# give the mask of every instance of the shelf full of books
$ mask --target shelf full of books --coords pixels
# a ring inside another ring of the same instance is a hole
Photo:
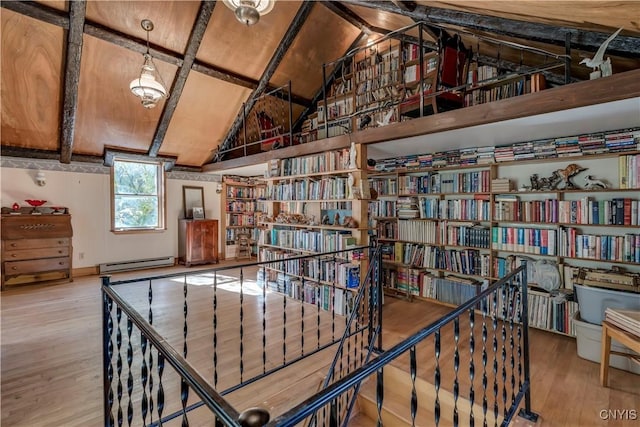
[[[301,286],[308,286],[306,282],[316,282],[315,288],[330,287],[332,296],[342,292],[351,293],[360,286],[360,272],[366,270],[366,260],[361,250],[349,250],[356,247],[366,246],[368,239],[366,203],[362,191],[366,182],[366,173],[362,166],[366,160],[366,147],[353,145],[348,149],[327,152],[302,157],[272,160],[265,178],[268,184],[266,192],[269,215],[262,216],[258,222],[265,226],[260,230],[258,242],[260,261],[266,261],[267,281],[273,289],[285,289],[286,294],[307,295],[299,290]],[[279,259],[307,256],[297,260],[297,265],[280,265]],[[333,251],[345,251],[337,254],[325,254]],[[345,294],[338,297],[347,302]]]
[[[236,242],[241,238],[247,237],[252,244],[252,254],[257,256],[257,248],[255,244],[259,236],[259,230],[256,218],[265,211],[266,185],[262,180],[254,177],[244,177],[232,175],[223,177],[222,189],[221,212],[223,235],[225,240],[222,249],[223,258],[231,258],[236,256],[237,248]]]
[[[440,300],[444,294],[449,301],[457,301],[474,294],[461,285],[451,285],[454,298],[437,285],[439,279],[454,281],[462,278],[477,287],[502,277],[522,260],[547,266],[559,273],[558,288],[549,288],[546,277],[528,281],[535,288],[529,301],[531,326],[571,335],[575,332],[570,320],[578,305],[572,298],[571,270],[598,269],[604,271],[616,270],[628,275],[640,275],[640,128],[615,131],[490,147],[400,157],[380,160],[370,170],[369,183],[378,193],[378,199],[370,202],[368,208],[371,222],[383,250],[383,281],[389,290],[403,295]],[[443,182],[450,187],[443,190]]]

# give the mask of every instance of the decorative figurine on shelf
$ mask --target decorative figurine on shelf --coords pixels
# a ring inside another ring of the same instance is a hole
[[[20,208],[19,204],[17,202],[14,202],[13,206],[12,204],[12,208],[14,211],[18,211]]]
[[[557,171],[554,171],[550,177],[539,178],[538,174],[533,174],[530,176],[531,188],[532,191],[538,191],[551,190],[556,189],[559,182],[560,176]]]
[[[623,28],[620,28],[603,42],[596,53],[592,58],[586,58],[579,62],[594,70],[589,74],[591,80],[603,77],[610,76],[612,72],[611,62],[610,58],[604,59],[605,52],[609,44],[620,32]]]
[[[591,175],[587,175],[584,179],[585,182],[584,189],[590,190],[597,189],[604,189],[608,188],[607,184],[603,181],[595,178]]]
[[[341,225],[340,224],[340,213],[336,212],[334,218],[334,220],[332,225],[337,226]]]
[[[567,166],[567,167],[563,169],[559,169],[556,171],[564,184],[563,189],[577,189],[576,185],[571,181],[571,178],[581,172],[587,170],[587,168],[580,167],[578,164],[572,163]]]
[[[351,216],[346,216],[343,221],[342,226],[343,226],[347,228],[357,228],[358,226],[358,224],[356,220]]]
[[[352,169],[356,169],[357,165],[357,152],[355,142],[351,142],[349,154],[349,168]]]
[[[330,225],[329,222],[329,216],[325,214],[325,215],[322,216],[321,220],[321,224],[324,225]]]

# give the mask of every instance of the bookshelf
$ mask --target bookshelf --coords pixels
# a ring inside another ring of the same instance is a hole
[[[252,255],[257,257],[257,248],[255,244],[259,237],[259,226],[256,219],[267,208],[264,201],[266,194],[266,183],[260,179],[235,176],[224,176],[222,185],[221,216],[225,242],[222,247],[222,255],[224,259],[236,257],[237,253],[236,243],[237,235],[248,235],[252,243]]]
[[[312,132],[315,118],[318,136],[330,137],[368,128],[380,127],[400,121],[399,106],[403,101],[417,96],[422,91],[427,91],[436,85],[438,62],[438,54],[424,49],[423,54],[422,77],[420,79],[420,52],[417,44],[391,39],[385,39],[365,49],[361,49],[352,56],[339,61],[341,67],[329,89],[324,100],[317,105],[317,117],[309,119],[304,128]],[[412,107],[405,107],[407,117]]]
[[[640,275],[640,129],[586,135],[499,147],[471,149],[382,160],[369,172],[368,180],[379,196],[368,207],[371,223],[384,250],[383,279],[388,292],[410,297],[431,299],[454,305],[474,295],[483,284],[499,279],[525,260],[542,272],[546,266],[553,266],[560,282],[559,293],[570,295],[573,290],[573,279],[579,268],[620,269]],[[538,277],[528,277],[533,291],[529,302],[531,326],[569,335],[575,334],[570,318],[578,310],[577,303],[570,299],[556,303]],[[535,191],[530,188],[533,174],[541,178],[549,177],[575,163],[585,169],[573,178],[576,189],[564,188],[562,184]],[[584,188],[587,175],[607,183],[609,188]]]
[[[305,157],[272,160],[266,178],[267,212],[259,217],[260,228],[258,243],[260,261],[273,261],[262,270],[258,279],[270,289],[310,303],[319,303],[321,307],[335,296],[337,313],[346,313],[349,302],[360,283],[360,272],[366,271],[366,260],[359,254],[353,253],[349,258],[341,254],[301,260],[285,260],[296,256],[343,250],[368,244],[366,200],[363,199],[362,185],[367,183],[365,170],[362,166],[366,158],[366,147],[353,145],[351,149],[332,151]]]

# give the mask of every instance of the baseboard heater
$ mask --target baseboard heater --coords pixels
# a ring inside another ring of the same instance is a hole
[[[174,256],[169,256],[167,257],[163,257],[147,259],[135,260],[110,263],[104,263],[99,265],[99,274],[117,272],[151,268],[174,266]]]

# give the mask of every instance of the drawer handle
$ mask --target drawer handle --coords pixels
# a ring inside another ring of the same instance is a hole
[[[17,270],[17,268],[18,267],[14,266],[13,265],[12,270]]]
[[[61,254],[64,252],[61,250],[59,250],[58,253]]]
[[[66,263],[62,261],[61,262],[60,260],[59,265],[63,265]]]
[[[58,241],[59,244],[63,244],[65,242],[61,241]]]
[[[15,247],[18,245],[15,243],[11,243],[11,247]]]
[[[15,254],[10,255],[15,258],[16,257],[18,256],[14,253]]]

